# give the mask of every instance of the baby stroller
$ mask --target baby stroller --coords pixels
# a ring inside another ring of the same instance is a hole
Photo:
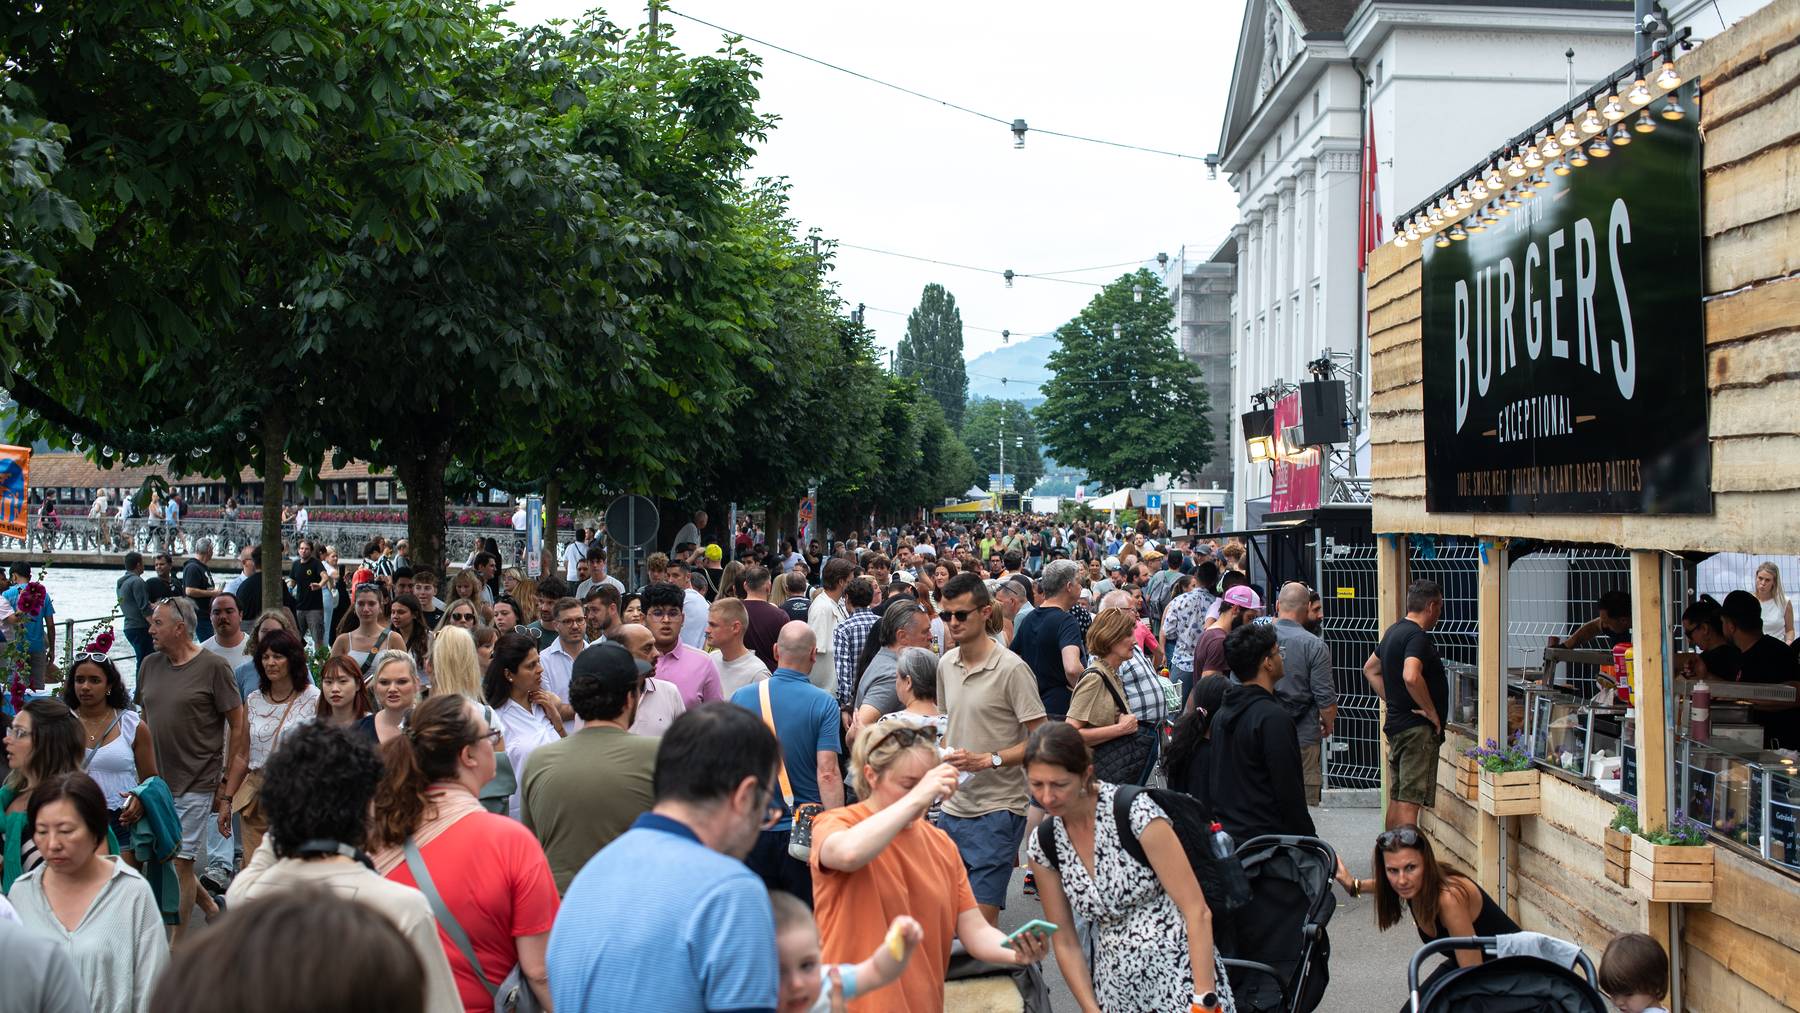
[[[1266,834],[1241,843],[1235,852],[1243,866],[1251,888],[1252,902],[1226,917],[1215,917],[1215,945],[1222,956],[1239,1013],[1308,1013],[1318,1007],[1329,980],[1330,941],[1325,929],[1338,905],[1331,889],[1338,860],[1332,847],[1320,838]]]
[[[1407,974],[1412,1013],[1591,1013],[1609,1013],[1611,1006],[1596,987],[1597,977],[1593,962],[1576,946],[1531,932],[1499,937],[1457,937],[1434,941],[1422,947],[1412,958]],[[1451,955],[1451,950],[1481,948],[1486,958],[1482,964],[1455,968],[1420,983],[1421,966],[1433,954]],[[1516,952],[1520,947],[1508,943],[1508,941],[1547,942],[1563,949],[1583,972],[1578,975],[1568,963]]]

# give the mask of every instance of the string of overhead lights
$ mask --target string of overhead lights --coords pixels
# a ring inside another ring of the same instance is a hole
[[[1565,176],[1632,143],[1634,134],[1647,134],[1656,130],[1656,120],[1679,121],[1687,115],[1678,91],[1683,81],[1672,60],[1674,46],[1692,49],[1691,29],[1683,27],[1585,93],[1511,139],[1463,174],[1463,181],[1439,191],[1394,222],[1392,243],[1398,247],[1429,240],[1442,249],[1491,227],[1549,187],[1548,175]],[[1660,97],[1662,105],[1653,116],[1652,107]]]
[[[1015,279],[1037,280],[1099,288],[1105,288],[1104,284],[1057,276],[1091,269],[1077,269],[1070,271],[1035,273],[1017,272],[1011,269],[997,269],[959,263],[865,246],[837,240],[835,246],[866,252],[1002,277],[1010,289]]]

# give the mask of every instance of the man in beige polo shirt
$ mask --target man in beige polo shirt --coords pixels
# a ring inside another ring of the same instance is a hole
[[[1030,666],[985,632],[992,605],[985,583],[975,573],[955,575],[941,590],[939,608],[949,639],[957,644],[939,662],[939,697],[948,718],[944,741],[951,748],[946,760],[967,776],[956,792],[944,804],[939,825],[957,845],[979,907],[989,922],[997,925],[1025,828],[1028,794],[1021,766],[1027,736],[1047,715]]]

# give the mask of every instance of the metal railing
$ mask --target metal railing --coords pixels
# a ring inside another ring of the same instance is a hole
[[[117,518],[59,517],[52,526],[34,521],[25,540],[0,537],[0,550],[50,555],[120,555],[135,550],[149,557],[160,551],[178,555],[190,553],[201,540],[211,540],[216,558],[231,559],[244,547],[261,544],[261,520],[227,520],[220,518],[193,518],[173,525],[147,518]],[[301,536],[337,549],[344,560],[358,558],[364,545],[377,534],[392,540],[407,537],[403,518],[389,523],[311,521],[301,533],[285,525],[283,535],[291,551]],[[460,566],[483,538],[494,538],[509,566],[522,559],[523,539],[510,528],[450,526],[446,531],[444,558],[447,565]]]
[[[1378,614],[1379,593],[1375,546],[1338,543],[1325,549],[1319,559],[1320,587],[1324,610],[1320,633],[1331,652],[1333,679],[1338,703],[1337,720],[1325,751],[1324,786],[1329,788],[1379,789],[1381,768],[1379,700],[1372,693],[1363,674],[1363,664],[1376,647],[1381,633]]]

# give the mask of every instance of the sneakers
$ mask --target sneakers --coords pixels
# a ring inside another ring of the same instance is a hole
[[[1034,898],[1038,896],[1038,892],[1034,875],[1031,871],[1026,871],[1023,882],[1022,891],[1025,896]]]

